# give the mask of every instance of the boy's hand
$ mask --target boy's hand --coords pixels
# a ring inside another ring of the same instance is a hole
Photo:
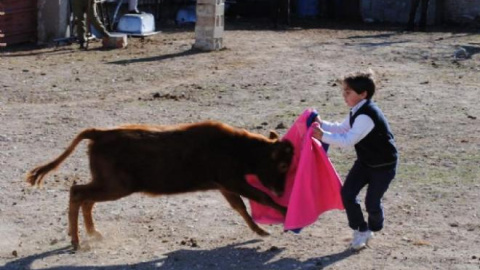
[[[321,141],[321,140],[323,136],[323,131],[319,126],[315,126],[313,132],[313,134],[312,134],[315,139],[316,137],[316,139]]]

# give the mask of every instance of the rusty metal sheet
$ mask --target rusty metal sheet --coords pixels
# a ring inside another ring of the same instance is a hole
[[[5,45],[3,46],[26,42],[34,42],[37,38],[37,0],[2,0],[0,3],[0,44]]]

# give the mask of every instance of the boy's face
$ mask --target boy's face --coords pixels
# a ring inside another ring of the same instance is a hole
[[[367,94],[367,93],[365,90],[363,93],[359,94],[357,93],[347,85],[348,84],[343,83],[343,87],[342,94],[347,105],[351,108],[355,106],[357,104],[362,100],[366,98]]]

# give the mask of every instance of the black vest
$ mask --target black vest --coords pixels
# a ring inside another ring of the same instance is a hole
[[[369,116],[372,120],[374,124],[374,129],[355,145],[355,149],[357,154],[358,160],[367,166],[375,168],[391,166],[396,166],[398,156],[393,134],[385,117],[382,112],[376,104],[370,100],[367,100],[365,104],[360,107],[357,112],[350,117],[350,126],[352,126],[357,116],[363,114]]]

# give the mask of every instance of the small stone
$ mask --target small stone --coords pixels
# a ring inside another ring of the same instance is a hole
[[[12,254],[14,257],[18,257],[18,253],[15,249],[14,251],[13,249]]]
[[[449,226],[452,227],[457,227],[460,225],[458,223],[454,222],[455,223],[450,223]]]
[[[198,247],[198,244],[196,240],[192,238],[190,239],[189,240],[191,248],[192,247]]]
[[[457,49],[454,53],[454,58],[457,59],[465,59],[469,58],[469,54],[465,48],[461,48]]]
[[[275,252],[273,251],[277,251],[280,249],[276,246],[271,246],[273,247],[270,247],[268,251]]]
[[[284,124],[283,123],[279,123],[276,127],[276,129],[285,129],[286,128]]]

